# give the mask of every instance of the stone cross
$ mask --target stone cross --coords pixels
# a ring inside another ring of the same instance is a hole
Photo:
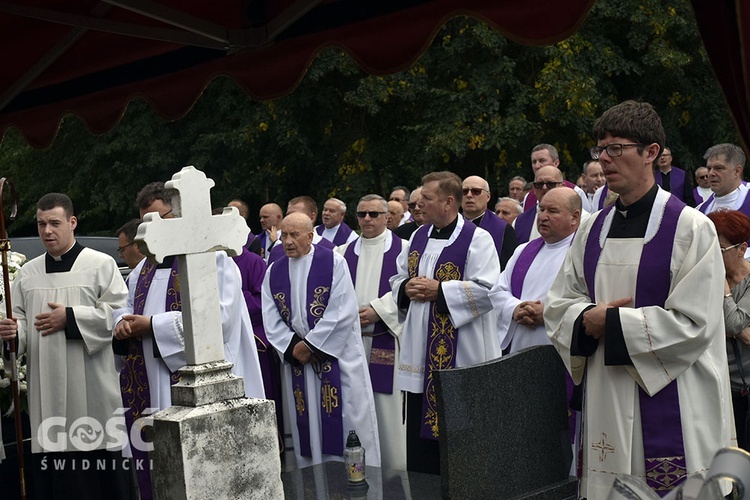
[[[162,262],[166,256],[176,255],[178,259],[179,286],[181,295],[186,358],[189,366],[224,360],[224,353],[215,250],[226,250],[229,255],[239,254],[247,240],[249,228],[235,207],[226,207],[221,215],[212,215],[210,192],[214,182],[192,166],[186,166],[164,185],[168,189],[176,189],[179,194],[172,197],[172,209],[173,219],[162,219],[159,213],[152,212],[145,215],[135,238],[145,244],[144,253],[158,262]]]

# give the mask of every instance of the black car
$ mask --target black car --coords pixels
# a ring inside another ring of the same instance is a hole
[[[130,270],[118,252],[119,244],[118,238],[114,237],[90,236],[76,236],[76,241],[84,246],[104,253],[113,257],[117,264],[123,277],[127,277],[130,272]],[[10,237],[11,251],[23,254],[29,260],[43,254],[46,250],[41,240],[37,235],[33,237]]]

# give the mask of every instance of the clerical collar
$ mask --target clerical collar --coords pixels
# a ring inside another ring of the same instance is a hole
[[[77,242],[75,242],[73,246],[65,253],[59,257],[55,258],[48,253],[45,254],[45,269],[47,273],[57,273],[70,271],[76,259],[84,247]]]
[[[649,212],[655,200],[658,191],[658,187],[655,183],[650,190],[641,198],[635,202],[627,206],[623,205],[619,196],[616,202],[615,208],[619,214],[626,218],[632,218],[647,212]]]
[[[450,238],[454,231],[457,226],[458,216],[452,222],[443,228],[439,229],[433,226],[430,236],[431,239],[442,239],[446,240]]]
[[[482,214],[475,218],[471,219],[471,223],[472,222],[477,226],[479,226],[481,223],[485,214],[486,214],[486,209]]]

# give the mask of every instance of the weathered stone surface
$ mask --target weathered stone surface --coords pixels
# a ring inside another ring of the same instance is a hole
[[[153,482],[154,498],[168,500],[191,499],[250,499],[267,500],[284,498],[280,476],[281,470],[276,431],[274,406],[273,401],[239,398],[194,408],[174,406],[154,414],[154,450],[150,456],[153,462]]]
[[[198,365],[188,365],[178,370],[181,376],[180,382],[172,386],[172,403],[177,406],[196,407],[225,400],[244,397],[244,384],[242,378],[236,376],[231,373],[232,363],[225,361],[217,361]]]
[[[441,487],[443,498],[459,499],[468,498],[565,498],[575,493],[575,481],[568,478],[572,454],[567,419],[565,368],[553,346],[536,346],[491,362],[472,367],[437,372],[436,387],[440,431]]]

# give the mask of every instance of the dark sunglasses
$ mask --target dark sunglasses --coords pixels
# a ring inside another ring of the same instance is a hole
[[[462,190],[463,194],[464,195],[468,195],[470,191],[473,196],[477,196],[481,195],[484,191],[488,191],[487,190],[480,188],[465,188]]]
[[[407,204],[410,210],[413,210],[415,207],[416,209],[417,203],[415,202],[411,202]]]
[[[379,217],[381,214],[385,214],[387,212],[371,211],[360,211],[356,212],[357,218],[364,219],[368,214],[371,219],[375,219]]]
[[[542,189],[546,186],[548,189],[552,189],[559,186],[563,184],[563,182],[533,182],[533,185],[535,189]]]

